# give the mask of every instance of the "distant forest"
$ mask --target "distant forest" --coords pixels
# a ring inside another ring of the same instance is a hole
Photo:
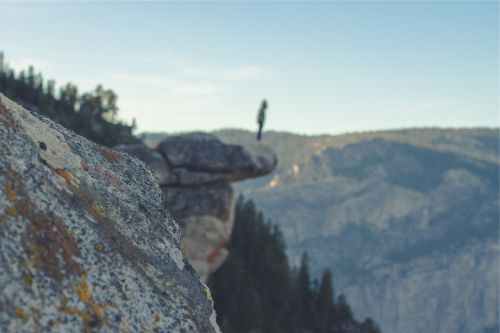
[[[262,333],[266,332],[301,333],[380,333],[379,329],[373,320],[368,318],[362,323],[355,320],[344,296],[334,297],[332,274],[328,269],[324,271],[321,281],[311,281],[307,253],[303,256],[301,266],[297,269],[290,268],[285,252],[285,245],[278,227],[264,221],[263,215],[257,211],[253,203],[240,197],[236,206],[235,221],[231,242],[229,246],[230,255],[221,268],[209,278],[209,285],[212,291],[218,322],[224,333]],[[135,124],[127,124],[118,120],[117,95],[110,89],[104,89],[100,84],[91,92],[80,93],[74,84],[68,83],[60,87],[57,93],[54,79],[45,81],[41,73],[36,71],[32,66],[17,73],[6,65],[2,51],[0,53],[0,92],[31,111],[43,115],[85,137],[99,144],[110,147],[119,144],[134,143],[140,141],[132,134]]]
[[[43,115],[85,137],[95,142],[105,146],[111,147],[120,143],[131,143],[139,141],[132,134],[135,124],[129,125],[117,120],[118,109],[117,104],[117,95],[110,89],[104,89],[100,84],[91,92],[79,93],[76,85],[69,83],[61,86],[56,93],[56,84],[54,80],[45,81],[41,73],[36,71],[32,65],[26,70],[22,70],[18,73],[8,67],[4,60],[4,55],[0,51],[0,91],[6,96],[33,112]]]
[[[291,270],[286,255],[283,237],[277,226],[265,221],[264,216],[256,210],[253,201],[246,201],[240,196],[236,204],[234,226],[230,244],[228,248],[230,255],[221,268],[210,277],[208,284],[212,291],[218,322],[223,332],[229,333],[258,332],[281,332],[300,333],[304,332],[327,333],[377,333],[381,331],[370,317],[361,323],[354,319],[345,297],[341,294],[335,299],[331,270],[325,270],[320,281],[310,279],[307,253],[303,255],[300,268]]]

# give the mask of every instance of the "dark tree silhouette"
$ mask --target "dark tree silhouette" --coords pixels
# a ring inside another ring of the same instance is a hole
[[[83,136],[102,145],[111,146],[121,143],[127,143],[138,142],[132,134],[134,126],[126,124],[117,120],[117,96],[111,89],[104,89],[100,84],[92,91],[80,95],[75,85],[68,83],[60,88],[57,97],[55,93],[55,80],[45,82],[41,73],[37,73],[32,65],[26,71],[22,70],[18,75],[8,67],[3,58],[3,53],[0,53],[0,92],[30,110],[45,116]]]
[[[283,237],[278,227],[266,222],[262,214],[257,212],[253,201],[245,201],[241,195],[237,200],[232,238],[228,248],[230,255],[221,268],[209,278],[208,283],[212,291],[218,322],[224,333],[264,332],[303,333],[307,332],[322,333],[379,333],[378,329],[373,320],[368,319],[362,324],[354,320],[344,296],[339,296],[339,303],[335,303],[331,270],[325,270],[319,283],[311,282],[308,259],[308,255],[304,252],[300,267],[295,270],[290,269],[286,255]]]

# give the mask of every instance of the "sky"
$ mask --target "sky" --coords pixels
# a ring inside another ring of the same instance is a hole
[[[303,134],[333,134],[372,130],[430,126],[447,127],[499,127],[499,2],[408,1],[332,2],[262,2],[0,2],[0,49],[11,67],[19,71],[31,64],[47,79],[54,78],[58,84],[75,83],[82,93],[102,84],[118,93],[119,118],[128,121],[136,119],[139,132],[178,132],[196,130],[208,131],[225,128],[257,129],[256,114],[263,98],[269,103],[265,128]]]

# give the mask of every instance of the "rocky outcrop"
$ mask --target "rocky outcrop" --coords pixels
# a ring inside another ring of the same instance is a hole
[[[225,144],[212,135],[203,133],[191,133],[167,137],[163,140],[153,150],[141,144],[121,146],[115,148],[134,155],[146,163],[155,173],[166,200],[167,207],[182,227],[182,248],[188,255],[193,266],[203,280],[205,279],[223,263],[228,254],[225,246],[229,241],[233,224],[234,196],[230,182],[269,174],[275,167],[277,163],[276,155],[267,147],[260,145],[250,145],[244,146]]]
[[[141,162],[126,154],[99,146],[38,115],[32,114],[0,94],[0,332],[138,332],[142,331],[175,332],[218,332],[209,291],[200,281],[180,248],[180,234],[178,226],[167,212],[161,191],[152,172]],[[163,158],[157,154],[151,154],[148,163],[155,170],[163,170]]]

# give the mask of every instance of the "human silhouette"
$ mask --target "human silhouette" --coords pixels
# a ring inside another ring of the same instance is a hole
[[[257,122],[259,126],[259,127],[257,135],[257,141],[260,141],[262,136],[262,129],[264,124],[266,112],[266,110],[268,106],[267,101],[264,99],[261,104],[258,114],[257,118]]]

